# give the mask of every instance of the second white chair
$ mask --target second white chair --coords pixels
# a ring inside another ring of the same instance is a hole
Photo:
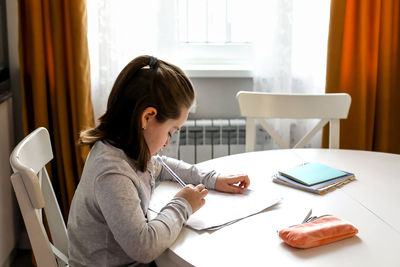
[[[11,177],[11,181],[15,192],[27,231],[36,262],[39,267],[45,267],[68,266],[68,243],[67,230],[50,180],[47,172],[45,166],[53,157],[53,155],[48,130],[42,127],[37,129],[23,139],[15,148],[11,154],[10,158],[10,162],[14,172]],[[49,240],[43,223],[42,212],[44,210],[50,231],[52,243]]]
[[[308,144],[318,131],[329,122],[329,148],[339,148],[340,135],[340,119],[346,119],[347,117],[351,102],[351,96],[345,93],[317,94],[282,94],[258,92],[246,91],[239,91],[236,96],[242,116],[246,117],[246,152],[254,151],[256,122],[257,120],[271,136],[279,146],[281,148],[290,148],[288,143],[285,143],[277,132],[265,119],[270,118],[313,119],[320,119],[316,126],[307,133],[293,148],[301,148]]]

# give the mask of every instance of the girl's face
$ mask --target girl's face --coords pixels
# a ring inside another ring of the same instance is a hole
[[[150,152],[152,156],[157,154],[157,153],[161,152],[162,148],[167,146],[169,142],[171,135],[175,133],[184,123],[188,117],[189,109],[183,108],[181,111],[181,116],[177,119],[169,119],[163,123],[159,123],[156,118],[157,111],[154,107],[150,107],[145,109],[142,115],[142,124],[143,134],[147,145]]]

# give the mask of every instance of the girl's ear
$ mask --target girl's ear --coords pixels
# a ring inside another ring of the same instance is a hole
[[[157,113],[157,112],[156,108],[152,107],[147,107],[143,112],[141,116],[141,125],[143,130],[145,130],[148,124],[149,120],[150,120],[156,117]]]

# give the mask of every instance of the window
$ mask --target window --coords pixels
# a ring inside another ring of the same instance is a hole
[[[286,92],[323,92],[325,84],[326,52],[329,23],[329,12],[330,0],[155,0],[87,0],[89,47],[92,81],[92,94],[96,115],[102,114],[110,90],[119,72],[134,57],[145,54],[153,55],[180,66],[191,77],[242,77],[253,78],[253,89]]]
[[[260,59],[257,46],[261,43],[263,49],[275,53],[272,42],[281,42],[279,38],[293,39],[293,44],[291,48],[284,48],[295,51],[302,50],[302,52],[292,55],[305,58],[311,52],[308,48],[312,45],[319,48],[326,46],[329,16],[329,0],[206,0],[117,0],[113,1],[99,0],[95,0],[87,2],[89,25],[89,42],[91,53],[100,53],[107,52],[111,53],[109,64],[118,64],[119,56],[128,59],[140,54],[153,54],[182,66],[185,69],[197,69],[211,74],[222,69],[229,70],[249,70],[253,68],[255,59]],[[325,40],[321,40],[321,30],[315,31],[314,25],[322,29]],[[97,61],[100,57],[91,57],[91,61]],[[306,59],[298,64],[308,63]],[[284,25],[281,20],[287,20]],[[246,76],[252,76],[247,72]]]
[[[178,50],[181,51],[182,59],[182,63],[187,66],[212,69],[216,70],[221,67],[225,69],[240,68],[244,69],[250,67],[252,55],[251,32],[247,29],[251,29],[251,8],[248,6],[251,1],[228,0],[177,0],[177,22]]]
[[[249,8],[244,8],[245,1],[229,0],[177,0],[179,41],[183,43],[220,43],[224,44],[233,43],[241,44],[250,42],[251,38],[249,28],[251,25],[249,18],[252,14],[249,14]]]

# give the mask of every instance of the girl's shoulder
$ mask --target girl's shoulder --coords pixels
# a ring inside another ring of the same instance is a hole
[[[136,168],[135,168],[131,159],[126,155],[124,151],[112,145],[105,141],[97,141],[92,148],[88,156],[85,166],[88,165],[94,171],[100,174],[104,174],[106,172],[120,173],[123,174],[129,173],[136,172]]]
[[[104,156],[115,157],[123,158],[127,157],[123,150],[118,148],[114,146],[108,142],[104,140],[98,140],[100,141],[96,141],[96,142],[93,146],[90,153],[92,153],[92,151],[95,155],[99,155],[100,154]]]

